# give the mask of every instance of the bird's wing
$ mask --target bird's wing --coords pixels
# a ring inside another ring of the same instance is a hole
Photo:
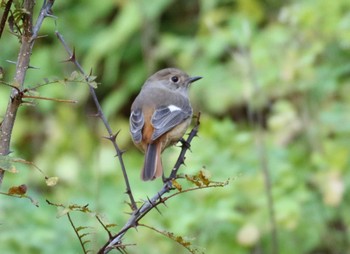
[[[154,127],[154,131],[152,136],[152,140],[155,140],[165,133],[181,123],[192,115],[192,109],[189,103],[186,103],[180,107],[179,106],[171,105],[159,108],[160,109],[155,110],[154,114],[152,116],[151,123]]]
[[[132,110],[130,117],[130,130],[132,137],[133,141],[137,143],[141,142],[142,138],[142,129],[144,125],[144,119],[143,114],[141,109],[137,109],[133,111]]]

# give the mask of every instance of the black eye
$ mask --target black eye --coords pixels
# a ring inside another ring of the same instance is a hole
[[[175,84],[176,83],[179,81],[179,78],[176,76],[172,76],[171,78],[171,82],[172,80]]]

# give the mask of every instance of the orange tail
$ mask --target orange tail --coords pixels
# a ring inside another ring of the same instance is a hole
[[[141,177],[143,181],[146,181],[153,180],[158,177],[162,176],[163,170],[161,160],[161,146],[159,142],[154,142],[156,143],[149,144],[146,151],[145,156],[144,166],[141,173]]]

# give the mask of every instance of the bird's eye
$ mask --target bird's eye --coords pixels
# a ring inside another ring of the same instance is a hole
[[[180,79],[176,76],[172,76],[171,79],[172,82],[177,83],[179,80]]]

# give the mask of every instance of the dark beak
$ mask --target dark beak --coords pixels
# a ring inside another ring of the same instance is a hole
[[[202,77],[198,76],[194,77],[190,77],[189,82],[190,83],[192,83],[198,80],[202,79]]]

